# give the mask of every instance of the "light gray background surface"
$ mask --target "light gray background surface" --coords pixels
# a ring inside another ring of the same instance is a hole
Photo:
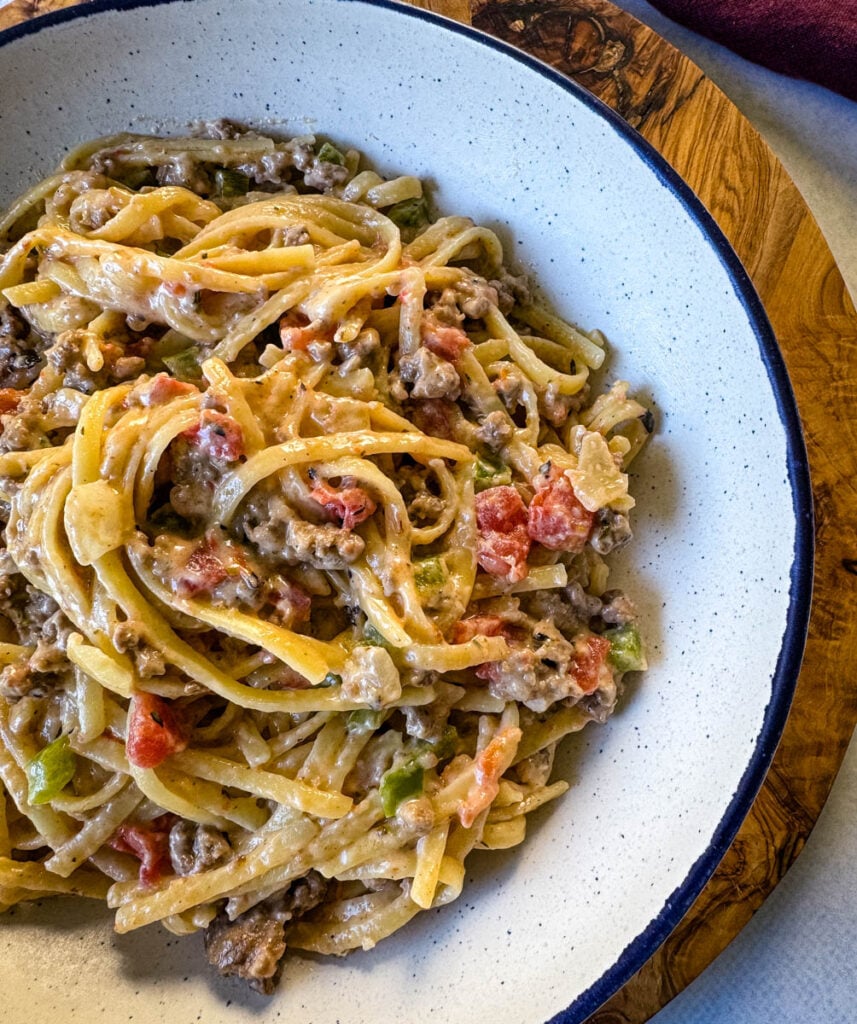
[[[752,920],[709,969],[654,1018],[654,1024],[849,1024],[857,1023],[857,741],[852,743],[826,806],[798,861]],[[762,134],[794,180],[820,224],[853,298],[857,299],[857,104],[812,84],[787,78],[754,65],[670,21],[642,0],[616,0],[624,8],[657,31],[698,64]],[[854,666],[842,665],[843,672],[854,672]]]

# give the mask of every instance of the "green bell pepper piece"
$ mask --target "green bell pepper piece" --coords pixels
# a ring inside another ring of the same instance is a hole
[[[423,226],[428,220],[428,211],[426,202],[423,196],[400,201],[382,212],[401,228],[409,227],[413,228]]]
[[[439,739],[433,741],[425,740],[417,740],[415,760],[425,768],[434,767],[443,762],[451,759],[455,754],[458,747],[459,735],[455,727],[448,724],[444,729]]]
[[[229,168],[221,168],[216,171],[214,176],[216,192],[225,198],[232,198],[248,194],[250,186],[250,179],[244,174]]]
[[[489,456],[479,455],[476,460],[474,476],[474,485],[477,493],[492,487],[512,484],[512,475],[510,467],[498,459]]]
[[[414,579],[417,589],[422,592],[432,591],[446,582],[447,575],[444,563],[440,557],[434,556],[414,562]]]
[[[430,745],[432,750],[440,763],[453,757],[456,751],[459,735],[454,726],[448,725],[444,729],[443,733],[440,739]]]
[[[383,710],[375,711],[367,709],[361,709],[350,712],[346,718],[346,727],[349,732],[358,733],[373,731],[377,729],[383,721],[385,713]]]
[[[385,816],[390,817],[394,815],[399,805],[405,801],[421,794],[423,790],[424,771],[421,765],[416,761],[410,761],[399,767],[387,771],[382,778],[380,786],[380,793]]]
[[[390,647],[386,639],[368,620],[363,627],[363,644],[370,646]]]
[[[74,776],[76,769],[76,756],[70,747],[69,736],[63,735],[46,746],[27,764],[26,769],[28,784],[28,802],[33,805],[46,804],[62,791]]]
[[[603,636],[609,640],[611,645],[608,655],[608,662],[620,672],[641,671],[647,669],[647,662],[641,637],[638,628],[632,622],[605,631]]]
[[[196,348],[191,347],[174,354],[161,357],[162,361],[176,379],[187,382],[195,382],[201,380],[202,372],[199,360],[200,351]]]
[[[318,160],[323,162],[332,163],[341,166],[345,166],[345,156],[339,149],[327,142],[324,142],[317,153]]]

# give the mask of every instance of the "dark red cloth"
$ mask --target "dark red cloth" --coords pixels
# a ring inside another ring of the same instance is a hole
[[[748,59],[785,74],[816,82],[857,101],[857,0],[649,0],[652,4],[672,19],[728,47]]]

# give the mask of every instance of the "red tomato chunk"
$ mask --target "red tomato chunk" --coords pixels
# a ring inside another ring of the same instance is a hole
[[[457,409],[453,403],[443,399],[425,399],[413,403],[413,423],[420,430],[431,435],[445,439],[454,439],[453,418]]]
[[[112,848],[120,852],[129,853],[140,859],[139,881],[144,885],[149,886],[156,885],[165,875],[172,874],[172,867],[169,852],[169,832],[177,817],[171,814],[165,814],[154,819],[146,825],[124,824],[119,827],[109,843]]]
[[[126,751],[129,761],[136,766],[144,769],[155,768],[171,755],[182,751],[188,746],[188,738],[185,725],[170,702],[154,694],[139,691],[131,696],[126,743]]]
[[[0,391],[0,414],[7,414],[16,410],[20,401],[24,394],[22,391],[12,388],[2,388]]]
[[[266,592],[266,597],[275,610],[277,622],[289,628],[308,622],[311,616],[312,602],[311,595],[296,582],[277,576]]]
[[[608,638],[592,634],[575,642],[575,652],[571,669],[571,673],[576,683],[585,694],[590,694],[598,688],[602,669],[605,664],[611,645]]]
[[[192,552],[186,563],[177,576],[176,587],[178,593],[184,597],[194,596],[200,593],[210,593],[228,577],[227,567],[208,541],[204,542]]]
[[[516,582],[525,578],[528,572],[527,559],[531,544],[528,528],[527,510],[517,490],[511,486],[500,486],[487,489],[476,495],[475,501],[478,533],[477,559],[481,567],[487,572],[507,582]]]
[[[502,618],[496,615],[485,614],[471,616],[455,623],[452,630],[451,642],[455,644],[465,643],[475,636],[480,635],[489,637],[503,635],[505,627]]]
[[[471,347],[471,342],[467,335],[461,328],[438,323],[432,316],[424,315],[421,327],[422,341],[426,348],[436,355],[450,362],[455,362],[467,348]]]
[[[212,594],[219,585],[230,578],[237,582],[243,579],[252,579],[259,575],[258,567],[250,567],[245,549],[238,544],[226,538],[216,530],[211,530],[202,538],[193,542],[184,542],[181,546],[185,554],[183,563],[177,546],[175,563],[169,569],[176,593],[183,597],[192,597],[202,594]],[[276,577],[283,585],[283,593],[274,595],[273,599],[288,596],[288,588],[294,585],[280,577]],[[301,599],[299,594],[294,600]]]
[[[282,316],[279,322],[279,329],[282,348],[287,352],[294,351],[305,352],[312,343],[330,342],[334,332],[317,324],[311,324],[306,316],[294,311],[290,311]]]
[[[370,517],[376,510],[376,503],[363,488],[355,486],[332,487],[325,481],[317,481],[310,492],[310,497],[319,504],[330,514],[339,519],[344,528],[350,530]]]
[[[201,413],[200,422],[180,435],[190,444],[197,447],[212,459],[224,462],[232,462],[237,460],[245,453],[242,427],[236,420],[225,414],[205,408]]]
[[[197,390],[193,385],[173,378],[164,373],[160,373],[153,377],[146,392],[140,399],[143,405],[149,407],[164,404],[172,399],[193,393]]]
[[[580,503],[568,478],[563,473],[554,477],[534,495],[528,510],[528,533],[530,538],[550,550],[574,552],[582,551],[591,532],[594,515]]]

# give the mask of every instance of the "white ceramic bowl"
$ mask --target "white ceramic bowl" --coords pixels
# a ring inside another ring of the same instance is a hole
[[[658,434],[635,470],[636,537],[615,572],[639,602],[650,641],[650,669],[605,728],[590,727],[567,746],[559,768],[573,781],[570,794],[541,814],[526,844],[506,854],[473,857],[470,883],[457,905],[425,915],[378,949],[335,962],[290,960],[281,991],[269,1002],[209,976],[198,939],[177,940],[158,930],[114,939],[106,912],[68,903],[18,909],[0,933],[0,973],[6,1022],[76,1018],[231,1022],[279,1018],[316,1024],[487,1020],[512,1024],[581,1020],[626,980],[666,936],[711,874],[750,805],[783,727],[797,671],[808,613],[811,568],[810,489],[797,416],[779,352],[748,278],[712,221],[682,182],[624,123],[567,80],[504,45],[425,13],[367,0],[267,0],[97,3],[0,35],[0,204],[53,166],[66,146],[121,129],[181,129],[190,119],[228,116],[294,133],[314,130],[360,148],[380,170],[413,172],[429,181],[442,211],[465,213],[498,229],[518,263],[533,271],[556,307],[583,325],[602,328],[612,343],[608,379],[628,378],[655,402]]]

